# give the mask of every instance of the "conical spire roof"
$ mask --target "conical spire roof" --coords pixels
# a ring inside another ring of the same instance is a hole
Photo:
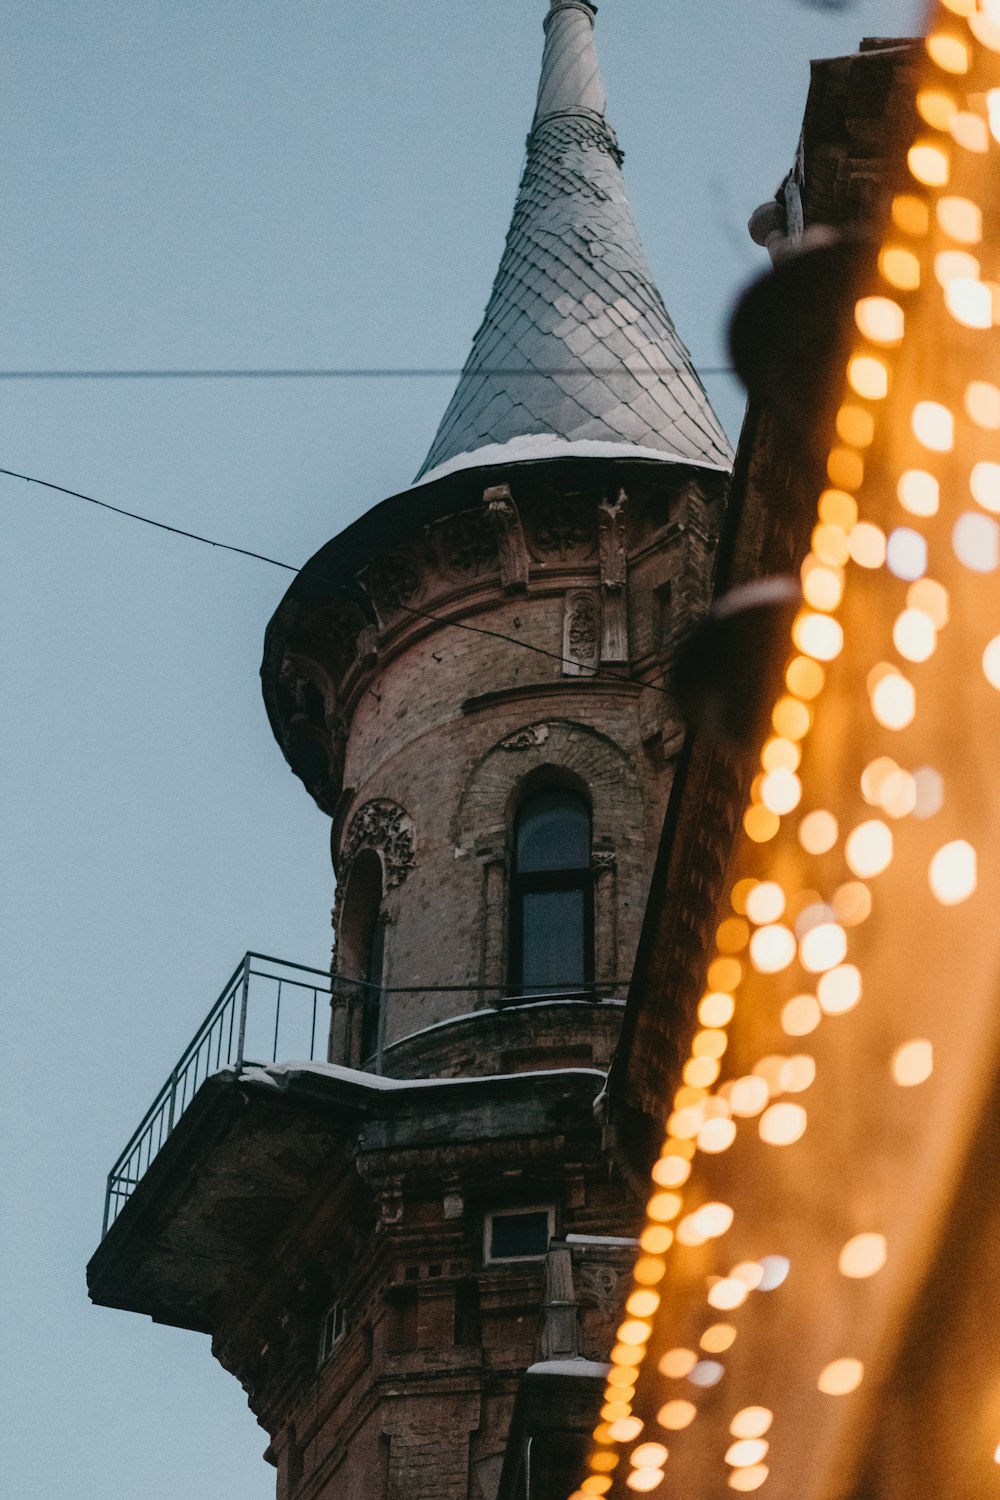
[[[593,41],[595,7],[586,0],[551,0],[538,96],[517,203],[490,300],[463,371],[418,479],[437,471],[512,458],[606,451],[607,445],[710,468],[729,468],[732,451],[656,288],[632,216],[621,171],[622,153],[605,114],[605,95]]]

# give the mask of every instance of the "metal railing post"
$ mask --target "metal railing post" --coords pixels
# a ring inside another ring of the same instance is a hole
[[[107,1179],[105,1200],[102,1233],[101,1237],[102,1239],[106,1236],[109,1226],[113,1173],[109,1173]]]
[[[172,1071],[170,1077],[170,1090],[167,1129],[167,1136],[171,1133],[174,1124],[175,1108],[178,1075],[176,1066]]]
[[[249,987],[251,964],[251,956],[248,951],[244,956],[241,992],[241,1000],[239,1030],[235,1063],[237,1070],[243,1065],[246,1033]]]

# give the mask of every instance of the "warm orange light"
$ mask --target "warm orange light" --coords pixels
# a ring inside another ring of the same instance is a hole
[[[990,133],[986,122],[982,116],[971,111],[958,111],[952,116],[948,128],[954,140],[964,149],[974,153],[985,154],[989,149],[989,139]]]
[[[910,194],[900,194],[893,199],[891,210],[893,222],[903,231],[916,237],[926,235],[929,225],[929,212],[926,204],[922,199]]]
[[[663,1278],[666,1272],[666,1262],[657,1256],[644,1255],[638,1260],[633,1269],[633,1278],[639,1285],[657,1285]]]
[[[728,1481],[729,1487],[738,1492],[745,1493],[753,1492],[760,1488],[768,1477],[769,1470],[766,1465],[761,1464],[745,1468],[735,1469],[730,1473]]]
[[[1000,463],[982,461],[973,466],[970,478],[970,490],[975,499],[985,510],[995,513],[1000,513]]]
[[[844,1245],[840,1253],[838,1265],[841,1273],[846,1277],[854,1279],[863,1279],[875,1274],[884,1267],[887,1257],[887,1242],[885,1236],[878,1233],[869,1232],[856,1235]]]
[[[908,607],[921,610],[931,618],[937,630],[941,630],[948,624],[950,616],[949,596],[947,590],[938,581],[928,578],[922,578],[911,584],[907,592],[906,601]]]
[[[885,727],[894,730],[901,730],[912,722],[916,711],[916,700],[914,688],[901,674],[891,670],[879,676],[870,690],[872,710],[877,721]]]
[[[918,113],[927,124],[938,130],[947,130],[958,107],[952,95],[942,90],[929,88],[918,91],[916,102]]]
[[[804,611],[795,618],[792,629],[792,638],[797,648],[806,655],[822,662],[827,662],[836,658],[843,646],[843,630],[839,622],[827,615]]]
[[[838,835],[838,824],[833,814],[825,810],[816,810],[804,817],[798,828],[798,838],[806,852],[817,856],[830,850],[836,843]]]
[[[635,1467],[652,1466],[662,1466],[668,1458],[668,1450],[664,1445],[653,1442],[648,1442],[640,1445],[630,1453],[630,1461]]]
[[[827,474],[832,484],[847,490],[856,490],[862,485],[864,477],[864,465],[861,455],[851,448],[837,447],[830,452],[827,461]]]
[[[858,515],[857,503],[852,496],[843,491],[828,488],[821,493],[818,504],[818,513],[820,521],[823,525],[847,532],[856,523]],[[862,412],[863,408],[853,407],[855,411]]]
[[[883,399],[888,394],[889,376],[888,368],[882,360],[874,356],[864,355],[856,355],[849,361],[847,372],[848,382],[857,394],[869,400]]]
[[[849,881],[838,887],[831,900],[834,913],[838,921],[845,926],[853,926],[864,922],[870,914],[872,905],[871,894],[867,887],[860,881]]]
[[[989,286],[977,280],[957,278],[950,281],[945,289],[945,303],[952,316],[963,326],[975,329],[989,329],[993,322],[993,299]]]
[[[636,1492],[648,1492],[658,1487],[664,1479],[664,1473],[661,1468],[654,1466],[643,1466],[632,1471],[626,1478],[626,1486]]]
[[[962,244],[972,245],[980,242],[982,238],[982,211],[976,203],[965,197],[948,195],[940,197],[935,208],[938,222],[943,231],[951,238]]]
[[[888,246],[879,253],[879,268],[884,279],[892,286],[904,291],[916,290],[920,286],[921,274],[920,261],[914,253],[902,247],[896,246]]]
[[[966,412],[972,422],[983,429],[991,431],[1000,430],[1000,388],[990,382],[974,381],[968,384],[965,391],[964,402]]]
[[[893,627],[893,641],[900,654],[909,661],[920,662],[927,660],[934,652],[937,642],[937,634],[934,622],[929,615],[918,609],[906,609],[897,617]]]
[[[801,760],[801,746],[795,742],[781,737],[773,736],[766,741],[761,753],[761,763],[764,770],[768,772],[781,769],[795,772]],[[745,906],[748,893],[758,882],[738,883]],[[797,660],[809,660],[804,657]]]
[[[942,148],[928,141],[922,141],[911,146],[908,152],[907,159],[911,173],[919,181],[930,187],[941,187],[948,183],[950,172],[950,161],[948,153]]]
[[[728,956],[714,959],[709,966],[706,978],[709,989],[715,991],[724,991],[730,993],[736,989],[742,977],[742,965],[738,959]],[[711,1023],[703,1019],[703,1024],[726,1024],[723,1022]]]
[[[842,1014],[854,1008],[860,999],[862,991],[862,984],[860,972],[857,967],[849,964],[842,964],[834,967],[822,975],[817,984],[817,992],[819,1003],[825,1013],[832,1015]]]
[[[1000,690],[1000,635],[990,641],[984,650],[982,658],[982,666],[985,677],[992,687]]]
[[[710,1287],[707,1299],[710,1305],[719,1310],[733,1310],[743,1304],[749,1294],[749,1290],[743,1282],[735,1278],[729,1277],[718,1280]]]
[[[700,1348],[709,1353],[721,1353],[727,1351],[735,1341],[738,1332],[732,1325],[724,1323],[716,1323],[707,1328],[699,1340]]]
[[[817,999],[811,995],[804,994],[795,997],[784,1004],[781,1014],[781,1026],[787,1035],[797,1037],[809,1034],[815,1030],[821,1020],[821,1011]]]
[[[810,537],[812,551],[818,560],[833,566],[843,566],[848,557],[847,534],[841,525],[822,523],[814,528]],[[828,491],[835,494],[846,493],[841,491]]]
[[[883,565],[886,557],[886,538],[880,528],[871,523],[860,522],[852,530],[849,537],[849,549],[851,558],[860,566],[870,569],[877,569]]]
[[[652,1290],[644,1289],[632,1293],[626,1301],[626,1311],[637,1318],[647,1318],[653,1316],[660,1304],[660,1296]]]
[[[791,693],[802,700],[811,701],[821,692],[825,682],[825,672],[822,666],[812,658],[799,656],[793,659],[786,670],[785,677],[786,685]]]
[[[919,442],[929,449],[936,452],[946,452],[951,450],[954,445],[954,417],[948,408],[941,403],[930,401],[921,401],[916,404],[911,415],[911,423],[912,429]]]
[[[743,1439],[732,1444],[726,1452],[725,1461],[732,1466],[738,1468],[745,1468],[759,1463],[768,1450],[768,1443],[760,1437],[756,1439]]]
[[[753,935],[750,946],[750,956],[753,966],[761,973],[768,974],[780,972],[793,961],[796,951],[795,935],[786,927],[781,924],[771,924],[759,928]]]
[[[753,1439],[762,1437],[769,1429],[773,1420],[773,1413],[765,1406],[748,1406],[739,1411],[729,1424],[729,1431],[732,1436],[741,1439]]]
[[[862,334],[873,343],[885,345],[895,345],[901,342],[904,334],[905,322],[902,308],[894,300],[880,296],[868,296],[858,300],[855,305],[855,322]]]
[[[641,1433],[644,1424],[641,1419],[634,1417],[626,1417],[609,1424],[608,1435],[614,1442],[625,1443],[630,1442]]]
[[[659,1411],[656,1419],[659,1425],[669,1431],[677,1431],[682,1430],[689,1426],[696,1416],[696,1409],[692,1402],[684,1400],[674,1400],[666,1403]]]
[[[935,277],[943,288],[956,278],[978,279],[980,272],[980,262],[966,251],[949,249],[938,253],[934,260]]]
[[[901,505],[911,514],[924,517],[936,514],[939,507],[939,484],[934,476],[924,470],[912,469],[902,472],[897,485],[897,495]]]
[[[801,571],[804,599],[813,609],[824,611],[834,610],[840,604],[843,592],[843,576],[841,570],[830,565],[819,563],[814,559],[808,558],[803,563]]]
[[[883,872],[891,862],[893,854],[893,835],[888,826],[879,820],[869,820],[857,826],[849,835],[845,844],[845,858],[853,873],[862,878],[869,878]]]
[[[792,1144],[800,1139],[806,1130],[807,1122],[806,1112],[801,1106],[788,1102],[780,1102],[769,1107],[760,1118],[758,1128],[761,1139],[767,1144],[781,1146]]]
[[[875,428],[874,417],[868,410],[855,404],[847,403],[839,409],[836,419],[836,431],[844,442],[858,448],[870,446],[874,438]]]
[[[754,923],[760,925],[776,922],[784,913],[786,902],[785,893],[780,885],[773,881],[763,881],[756,884],[752,892],[748,895],[746,904],[747,914]]]
[[[962,39],[949,32],[940,32],[928,36],[926,40],[926,49],[931,58],[942,70],[955,75],[961,75],[968,71],[970,63],[970,48]]]
[[[936,852],[931,861],[929,869],[929,879],[932,892],[941,904],[947,906],[959,904],[974,893],[977,883],[977,859],[975,849],[966,840],[956,840],[945,845]]]
[[[633,1346],[646,1343],[652,1330],[650,1324],[643,1319],[634,1318],[625,1320],[619,1327],[617,1333],[618,1340],[627,1346]],[[664,1198],[669,1195],[659,1195]]]
[[[736,1136],[736,1127],[732,1120],[726,1117],[718,1116],[706,1121],[699,1131],[696,1139],[699,1150],[707,1154],[720,1154],[731,1146]]]
[[[840,964],[846,953],[846,934],[839,924],[832,922],[822,922],[807,931],[802,938],[799,947],[800,962],[807,972],[819,974]]]
[[[718,1027],[727,1025],[735,1010],[735,1005],[731,993],[720,991],[709,991],[700,1001],[697,1018],[707,1027]]]
[[[759,804],[749,808],[744,815],[743,824],[747,836],[755,843],[765,843],[775,836],[780,826],[780,818],[765,806]]]
[[[817,1384],[821,1392],[832,1395],[843,1395],[851,1393],[861,1384],[864,1374],[864,1367],[861,1361],[853,1358],[841,1358],[831,1362],[821,1371]]]

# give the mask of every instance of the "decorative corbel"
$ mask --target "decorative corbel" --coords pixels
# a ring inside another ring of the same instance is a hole
[[[495,536],[499,557],[502,588],[508,593],[525,591],[528,583],[529,558],[521,520],[511,495],[509,485],[505,483],[484,489],[483,498]]]
[[[621,488],[614,503],[604,500],[598,505],[599,549],[603,610],[600,658],[603,663],[628,663],[627,598],[626,594],[627,558],[625,542],[624,511],[627,496]]]

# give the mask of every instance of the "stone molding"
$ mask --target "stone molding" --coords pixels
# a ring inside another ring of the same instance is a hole
[[[415,842],[413,821],[403,807],[387,798],[376,798],[361,806],[351,818],[341,851],[338,873],[340,884],[344,882],[357,855],[364,849],[370,849],[377,853],[382,863],[384,892],[398,887],[415,866]]]

